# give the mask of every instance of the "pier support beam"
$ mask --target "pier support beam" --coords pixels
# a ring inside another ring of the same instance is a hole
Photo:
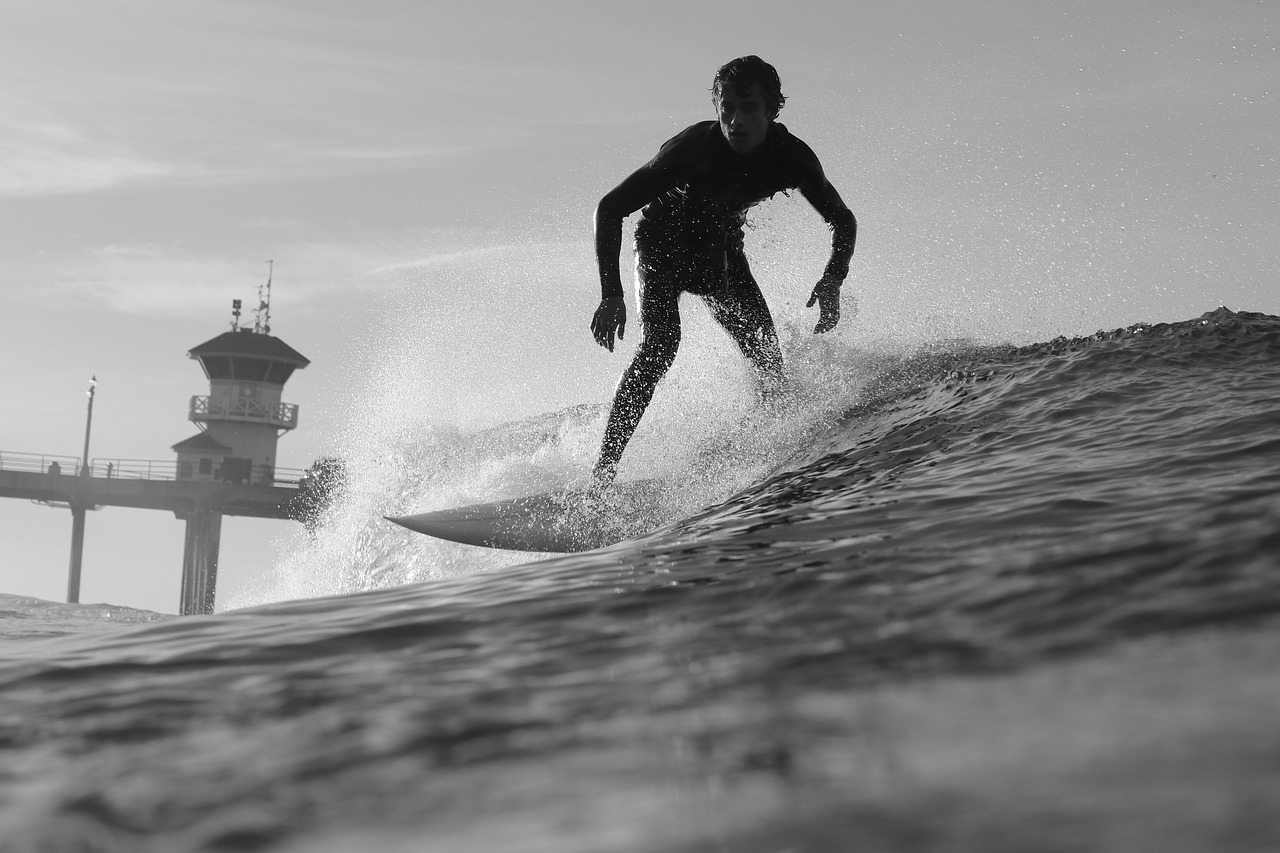
[[[23,460],[21,455],[6,453],[0,469],[0,499],[14,498],[70,510],[73,521],[67,587],[67,602],[77,605],[82,598],[82,560],[86,547],[86,513],[106,506],[165,511],[186,524],[179,612],[186,615],[208,614],[214,611],[222,516],[303,521],[313,526],[332,483],[317,488],[304,478],[300,485],[236,484],[213,480],[177,480],[139,476],[120,477],[98,477],[62,473],[63,466],[40,455]],[[0,531],[0,548],[5,543]]]
[[[199,510],[187,515],[180,605],[179,609],[180,615],[208,615],[214,611],[222,513],[218,510]]]
[[[73,523],[68,582],[67,603],[79,603],[86,514],[86,508],[82,505],[77,505],[73,503],[71,507]]]

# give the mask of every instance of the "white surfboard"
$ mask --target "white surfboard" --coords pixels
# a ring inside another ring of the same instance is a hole
[[[397,517],[386,518],[403,527],[441,539],[483,547],[527,551],[563,553],[591,550],[651,531],[660,524],[657,514],[664,485],[654,479],[612,484],[603,493],[578,490],[567,490]]]

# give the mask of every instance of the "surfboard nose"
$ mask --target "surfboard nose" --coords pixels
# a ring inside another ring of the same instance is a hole
[[[597,491],[565,490],[487,503],[401,516],[383,516],[387,520],[405,528],[441,539],[484,547],[534,552],[567,553],[590,550],[612,544],[656,528],[657,481],[643,480],[611,485],[607,501]]]

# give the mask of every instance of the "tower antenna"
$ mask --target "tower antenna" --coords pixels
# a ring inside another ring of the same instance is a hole
[[[268,278],[265,285],[260,285],[258,291],[259,305],[255,313],[255,322],[254,329],[255,333],[270,334],[270,304],[273,267],[273,260],[268,260],[269,270]]]

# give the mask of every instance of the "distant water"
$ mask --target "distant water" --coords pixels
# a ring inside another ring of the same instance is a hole
[[[295,567],[335,576],[334,595],[190,619],[0,596],[0,850],[81,851],[285,850],[728,851],[891,850],[1279,850],[1280,650],[1280,318],[1221,309],[1196,319],[1013,348],[944,341],[909,353],[862,353],[833,392],[715,425],[690,457],[667,457],[668,501],[631,542],[543,562],[432,542],[380,524],[380,511],[411,508],[426,472],[504,455],[526,461],[505,471],[507,489],[598,428],[598,410],[576,410],[479,434],[383,448],[402,485],[384,506],[353,496],[315,543],[299,548]]]

